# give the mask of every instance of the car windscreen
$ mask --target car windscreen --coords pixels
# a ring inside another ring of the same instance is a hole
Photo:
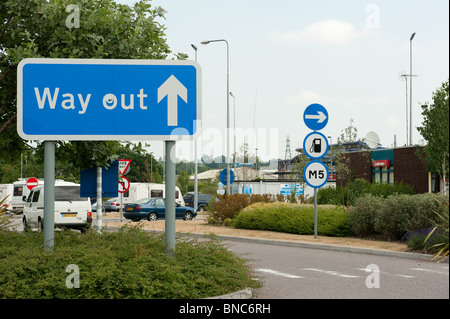
[[[81,198],[80,195],[80,186],[55,186],[55,201],[84,201],[88,199],[86,198]]]

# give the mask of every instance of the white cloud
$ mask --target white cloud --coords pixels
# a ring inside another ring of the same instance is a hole
[[[286,98],[285,101],[290,104],[299,105],[306,105],[306,106],[313,103],[317,103],[322,100],[321,96],[317,93],[309,90],[306,90],[302,89],[298,94],[292,95]]]
[[[329,19],[331,20],[318,21],[309,25],[302,29],[297,31],[289,31],[284,33],[278,34],[274,32],[271,35],[272,38],[279,41],[294,43],[330,44],[346,44],[365,34],[365,32],[360,32],[351,24],[347,22],[335,19]]]

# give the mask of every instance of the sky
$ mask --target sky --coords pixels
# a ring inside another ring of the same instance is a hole
[[[412,144],[424,144],[423,139],[416,129],[423,121],[420,104],[432,101],[432,94],[449,76],[449,2],[445,0],[398,0],[394,1],[332,0],[271,0],[152,0],[152,6],[160,6],[166,11],[165,18],[157,21],[165,25],[167,42],[173,53],[185,53],[194,61],[196,53],[190,44],[197,45],[197,60],[202,69],[202,129],[198,150],[198,158],[203,154],[217,156],[227,153],[226,132],[227,120],[227,50],[225,42],[199,44],[205,40],[226,39],[229,45],[229,76],[230,90],[235,98],[230,97],[231,127],[236,126],[236,151],[247,141],[251,153],[258,147],[258,154],[262,159],[285,158],[287,136],[289,136],[292,157],[296,154],[295,149],[301,147],[305,136],[312,131],[303,123],[303,113],[308,104],[319,103],[327,109],[329,116],[328,125],[320,131],[334,143],[351,120],[358,131],[358,138],[364,138],[370,130],[378,134],[381,146],[389,147],[406,145],[407,93],[409,110],[410,90],[401,74],[410,74],[410,35],[416,33],[412,43],[412,72],[415,76],[412,83]],[[177,142],[177,157],[194,160],[192,143]],[[163,142],[151,141],[149,150],[158,157],[162,156]],[[118,3],[133,4],[134,0],[119,0]],[[231,154],[235,150],[232,137]],[[236,121],[234,125],[234,107]]]

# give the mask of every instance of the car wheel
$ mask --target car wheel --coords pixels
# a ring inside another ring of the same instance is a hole
[[[26,219],[26,217],[23,217],[23,223],[24,231],[26,232],[30,231],[30,227],[27,222]]]
[[[187,212],[184,214],[184,218],[182,219],[187,220],[191,220],[193,219],[193,215],[192,212]]]
[[[158,218],[157,214],[153,212],[149,213],[149,214],[147,218],[148,218],[148,221],[156,221]]]
[[[39,232],[43,231],[44,227],[44,223],[43,223],[42,219],[39,218],[38,221],[38,232]]]
[[[207,211],[206,210],[204,206],[200,206],[198,210],[201,212]]]

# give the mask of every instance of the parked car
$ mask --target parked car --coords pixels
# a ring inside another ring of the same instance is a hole
[[[162,198],[145,198],[137,201],[131,204],[127,204],[125,207],[123,216],[127,219],[130,219],[134,221],[138,221],[142,219],[146,219],[150,221],[155,221],[160,218],[165,218],[165,200]],[[191,220],[196,217],[197,213],[192,208],[175,204],[176,208],[176,218],[181,218],[184,220]]]
[[[198,196],[198,206],[197,211],[201,212],[205,211],[211,199],[214,195],[208,194],[199,193]],[[183,197],[185,202],[186,207],[187,206],[194,207],[194,193],[190,192]]]
[[[107,212],[116,212],[120,211],[120,200],[116,197],[117,198],[112,198],[108,200],[103,202],[104,211]]]
[[[54,227],[63,227],[83,230],[92,223],[92,217],[91,206],[89,197],[83,198],[80,197],[80,185],[69,185],[65,186],[55,186],[55,190],[54,194],[55,198],[54,209]],[[27,199],[23,209],[23,218],[22,218],[24,229],[28,229],[32,227],[37,227],[40,232],[44,226],[44,186],[35,186],[32,190]]]
[[[91,210],[92,212],[96,212],[97,210],[97,202],[96,198],[92,199],[91,197]],[[102,212],[105,213],[105,208],[102,204]]]

